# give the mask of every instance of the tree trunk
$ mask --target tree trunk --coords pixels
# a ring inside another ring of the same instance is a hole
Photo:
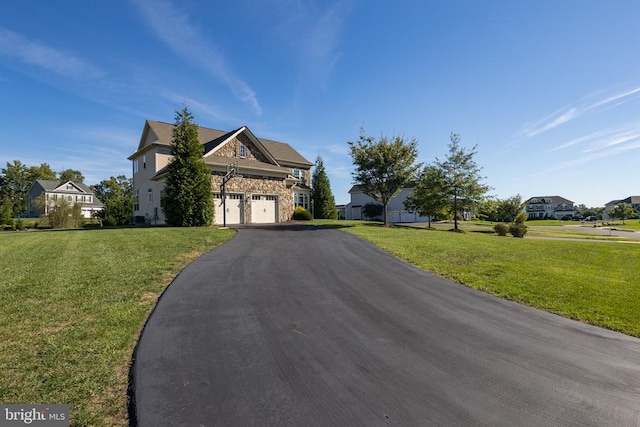
[[[383,210],[383,214],[384,226],[387,227],[387,206],[388,202],[385,202],[383,205],[384,209]]]
[[[458,228],[457,215],[458,214],[457,201],[457,195],[454,195],[454,228],[457,232]]]

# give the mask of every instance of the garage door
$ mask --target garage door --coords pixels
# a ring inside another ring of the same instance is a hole
[[[277,222],[277,196],[269,195],[252,195],[251,206],[251,223],[273,223]]]
[[[243,222],[243,194],[226,194],[226,224],[239,224]],[[214,196],[215,208],[215,224],[223,225],[224,219],[225,207],[220,193],[216,193]]]

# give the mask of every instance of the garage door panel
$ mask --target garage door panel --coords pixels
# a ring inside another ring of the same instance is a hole
[[[224,225],[224,221],[225,207],[226,209],[226,224],[239,224],[243,222],[243,194],[226,194],[226,207],[219,193],[217,193],[214,197],[215,207],[215,224]]]
[[[253,195],[251,202],[251,223],[273,223],[277,222],[277,196],[271,195]]]

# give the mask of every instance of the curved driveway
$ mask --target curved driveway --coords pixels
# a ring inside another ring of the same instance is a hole
[[[132,369],[133,400],[139,426],[318,426],[420,426],[431,425],[544,426],[569,425],[592,426],[640,426],[640,340],[586,325],[495,298],[422,272],[392,257],[359,238],[339,230],[293,225],[242,228],[232,240],[198,259],[181,272],[160,299],[143,332]]]

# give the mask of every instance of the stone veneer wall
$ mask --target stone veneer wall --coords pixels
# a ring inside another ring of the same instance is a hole
[[[214,155],[235,158],[239,158],[240,154],[240,144],[244,145],[246,148],[246,159],[261,162],[269,163],[269,161],[253,144],[245,135],[241,134],[240,135],[227,143],[214,153],[216,154]]]
[[[284,179],[264,176],[245,176],[241,178],[234,177],[229,180],[226,185],[226,193],[240,193],[244,194],[244,203],[245,223],[251,223],[251,196],[255,194],[268,195],[274,195],[278,196],[278,210],[279,222],[285,222],[291,219],[293,212],[293,194],[290,188],[287,187]],[[219,193],[222,182],[223,174],[213,174],[212,179],[213,193]]]

